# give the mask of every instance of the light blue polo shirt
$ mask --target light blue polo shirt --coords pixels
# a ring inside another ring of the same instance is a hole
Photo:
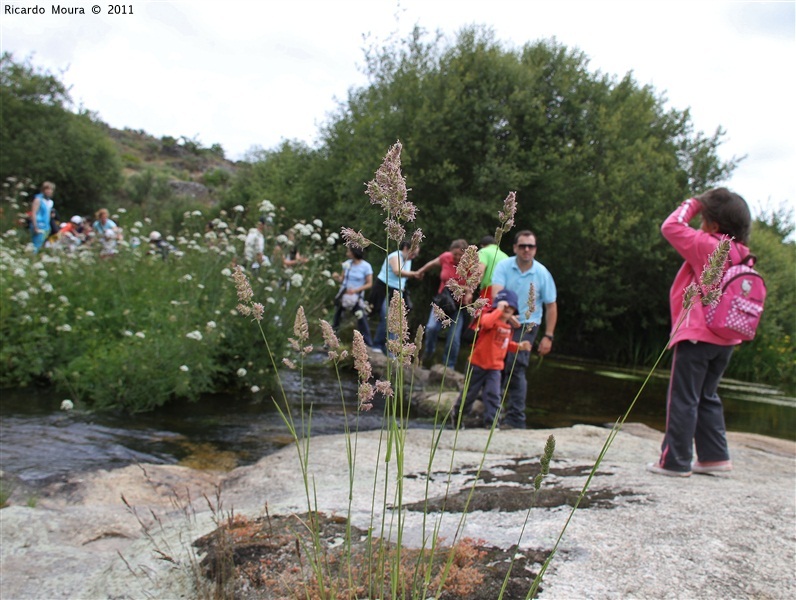
[[[534,260],[532,267],[524,273],[518,269],[516,255],[500,262],[495,267],[492,279],[492,285],[500,285],[515,292],[518,297],[520,313],[516,316],[522,324],[541,324],[543,311],[543,305],[556,302],[557,292],[553,278],[547,268],[536,260]],[[535,289],[535,309],[528,319],[524,316],[528,309],[528,300],[531,282]]]

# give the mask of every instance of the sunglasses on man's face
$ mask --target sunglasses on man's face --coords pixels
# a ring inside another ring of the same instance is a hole
[[[518,248],[522,250],[527,250],[536,248],[536,244],[518,244]]]

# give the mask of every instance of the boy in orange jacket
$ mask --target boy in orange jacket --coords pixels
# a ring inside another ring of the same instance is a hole
[[[530,351],[531,347],[530,341],[526,340],[519,343],[512,340],[512,327],[509,322],[512,316],[518,312],[518,299],[516,293],[508,289],[502,289],[494,298],[494,310],[481,315],[478,334],[470,361],[472,372],[469,389],[465,398],[463,410],[461,410],[462,394],[458,397],[452,412],[454,424],[459,425],[460,416],[468,414],[479,392],[483,390],[482,399],[484,406],[483,420],[480,425],[490,429],[500,409],[500,395],[501,377],[507,352]]]

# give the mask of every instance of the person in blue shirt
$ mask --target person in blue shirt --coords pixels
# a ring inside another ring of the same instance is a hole
[[[387,328],[387,310],[388,304],[392,298],[394,291],[404,294],[407,279],[417,277],[417,273],[411,270],[413,260],[418,255],[417,251],[412,251],[410,242],[402,241],[399,245],[399,250],[390,253],[382,264],[377,280],[371,300],[374,310],[378,308],[380,312],[380,320],[375,339],[375,347],[386,354]]]
[[[51,218],[54,203],[52,197],[54,192],[55,186],[52,182],[46,181],[41,185],[41,192],[35,195],[31,207],[31,227],[32,241],[35,253],[39,252],[51,232]]]
[[[368,347],[372,348],[373,344],[367,319],[367,314],[364,292],[371,289],[373,284],[373,270],[371,266],[364,258],[364,251],[361,247],[347,248],[347,259],[343,265],[343,274],[334,273],[333,278],[342,284],[335,300],[336,308],[332,325],[335,332],[339,329],[343,313],[349,310],[357,320],[357,328],[363,336],[363,340]]]
[[[515,328],[513,338],[516,343],[527,339],[532,345],[544,320],[543,334],[538,345],[539,355],[546,355],[551,351],[557,319],[557,293],[555,283],[548,269],[535,260],[537,247],[535,234],[527,229],[516,233],[513,249],[515,255],[496,264],[492,279],[492,289],[493,299],[502,289],[508,289],[516,293],[519,301],[519,311],[513,324]],[[525,411],[527,394],[526,370],[530,359],[530,351],[520,351],[516,355],[509,353],[506,358],[502,381],[502,386],[506,391],[502,429],[524,429],[526,425]],[[534,290],[533,307],[529,306],[531,283]]]

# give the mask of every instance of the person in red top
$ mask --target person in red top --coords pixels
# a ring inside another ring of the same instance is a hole
[[[749,254],[748,243],[751,227],[751,215],[747,204],[742,197],[724,188],[716,188],[696,197],[687,199],[666,218],[661,228],[663,236],[684,259],[670,290],[670,309],[672,321],[672,334],[669,346],[673,349],[672,367],[667,399],[666,429],[659,460],[646,466],[648,471],[663,475],[686,477],[693,473],[708,473],[728,471],[732,469],[727,443],[723,407],[718,392],[718,386],[724,371],[729,363],[735,346],[741,343],[741,339],[723,339],[708,329],[703,308],[697,298],[696,304],[687,308],[683,306],[683,292],[691,283],[697,283],[705,264],[724,236],[732,239],[729,259],[735,263]],[[689,226],[689,221],[700,214],[702,221],[699,230]],[[694,446],[698,459],[692,464]]]
[[[440,268],[440,281],[437,294],[450,293],[447,288],[448,281],[452,279],[462,285],[466,284],[465,280],[457,274],[457,267],[468,246],[467,240],[459,239],[452,242],[448,251],[443,253],[436,258],[428,262],[417,271],[417,276],[421,278],[428,269]],[[447,367],[452,370],[455,368],[461,341],[461,335],[467,320],[467,311],[462,311],[453,298],[449,295],[450,310],[443,309],[453,322],[448,331],[444,355]],[[425,330],[424,353],[424,360],[430,360],[433,356],[436,347],[437,339],[443,327],[432,309]],[[468,293],[462,300],[465,305],[472,302],[472,294]]]
[[[484,413],[479,425],[490,429],[499,415],[501,378],[507,352],[530,351],[531,343],[527,339],[519,343],[512,340],[513,329],[509,321],[518,311],[518,299],[516,293],[508,289],[504,289],[496,294],[494,310],[481,314],[478,333],[470,360],[472,371],[469,388],[462,407],[462,394],[458,397],[452,412],[454,423],[458,425],[463,414],[467,416],[478,394],[482,390],[482,400],[484,404]]]

